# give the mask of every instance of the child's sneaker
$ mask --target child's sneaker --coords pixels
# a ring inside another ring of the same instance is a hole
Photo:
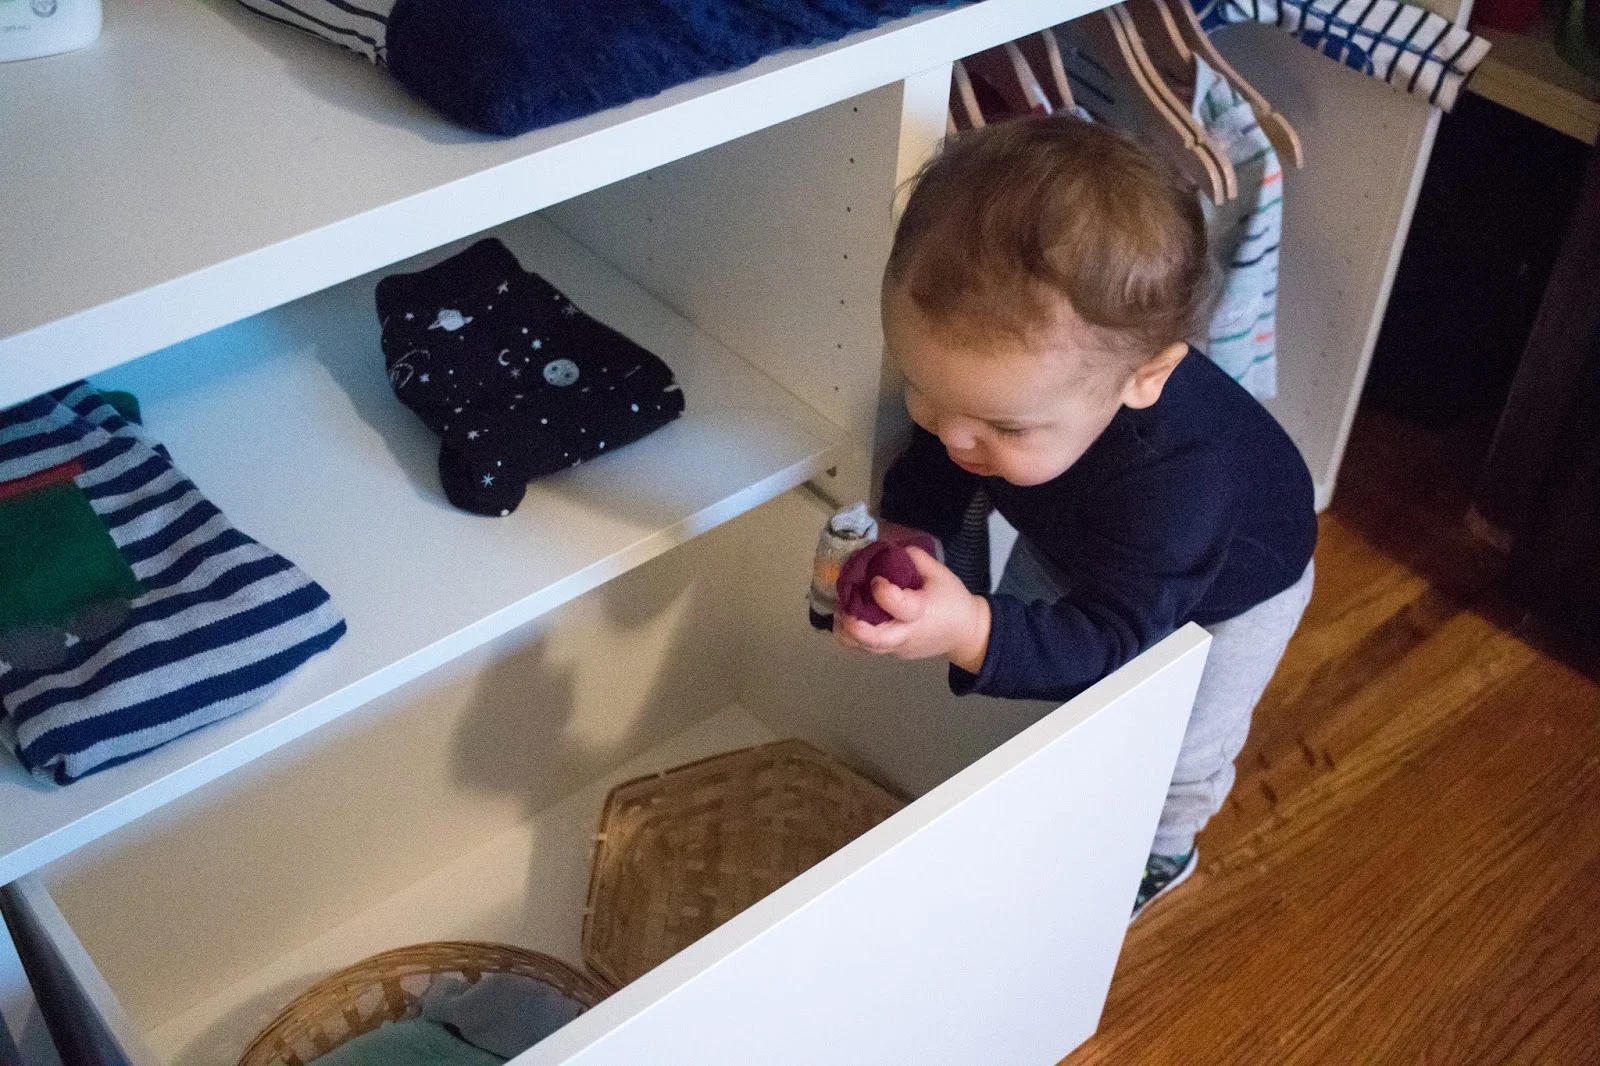
[[[1149,904],[1184,881],[1196,869],[1198,853],[1197,849],[1192,848],[1187,854],[1176,856],[1151,854],[1147,861],[1130,920],[1135,920]]]

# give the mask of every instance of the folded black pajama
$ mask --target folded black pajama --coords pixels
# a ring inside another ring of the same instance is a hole
[[[676,419],[684,411],[684,396],[669,367],[653,354],[583,312],[544,279],[523,271],[510,250],[491,237],[424,271],[382,278],[375,291],[385,360],[394,394],[440,437],[439,476],[448,499],[462,510],[489,516],[507,516],[520,504],[527,482],[617,450]]]

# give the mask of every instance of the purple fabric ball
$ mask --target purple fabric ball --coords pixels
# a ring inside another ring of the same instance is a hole
[[[837,582],[837,610],[873,625],[892,620],[892,616],[876,603],[872,591],[873,578],[882,576],[900,588],[916,590],[923,586],[923,579],[909,553],[900,545],[878,540],[858,550],[846,560]]]

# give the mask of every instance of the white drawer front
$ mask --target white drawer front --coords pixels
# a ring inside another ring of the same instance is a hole
[[[1209,645],[1205,631],[1189,626],[900,813],[516,1060],[518,1066],[751,1066],[803,1066],[907,1063],[919,1066],[971,1066],[975,1063],[1051,1066],[1095,1030],[1134,896]]]
[[[1189,626],[930,792],[898,814],[515,1060],[518,1066],[807,1066],[905,1063],[920,1066],[969,1066],[978,1062],[1050,1066],[1093,1032],[1105,999],[1133,898],[1210,642],[1203,629]],[[157,1065],[41,881],[31,876],[3,889],[6,911],[46,1008],[85,1037],[75,1063]]]

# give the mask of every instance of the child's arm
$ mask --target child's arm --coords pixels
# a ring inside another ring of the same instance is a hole
[[[895,618],[876,627],[842,616],[835,623],[835,636],[849,646],[908,659],[942,657],[951,662],[951,688],[959,694],[974,692],[1009,698],[1068,699],[1124,664],[1185,622],[1220,570],[1235,514],[1230,476],[1204,456],[1182,456],[1119,484],[1102,485],[1096,495],[1095,524],[1070,546],[1078,579],[1066,596],[1054,602],[1029,602],[1005,595],[971,596],[954,574],[925,555],[912,554],[925,581],[922,590],[902,590],[882,581],[874,583],[875,600]],[[1197,498],[1195,484],[1209,489]]]
[[[924,580],[921,589],[903,589],[882,577],[874,578],[872,589],[875,601],[894,618],[876,626],[842,613],[834,615],[834,631],[841,644],[878,654],[889,654],[908,659],[943,657],[962,670],[976,674],[984,660],[989,638],[991,615],[988,599],[970,593],[959,577],[918,546],[906,549]]]

